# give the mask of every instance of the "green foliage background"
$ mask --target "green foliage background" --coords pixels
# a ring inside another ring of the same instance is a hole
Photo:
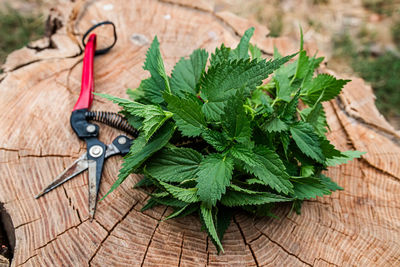
[[[28,14],[23,14],[16,10],[8,6],[0,10],[0,64],[4,63],[6,58],[9,53],[28,44],[29,41],[38,39],[42,37],[44,33],[44,22],[42,17]]]

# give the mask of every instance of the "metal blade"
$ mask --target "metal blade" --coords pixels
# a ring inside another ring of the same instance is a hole
[[[110,157],[115,155],[120,154],[120,150],[112,143],[108,145],[107,146],[105,156],[106,159]]]
[[[88,179],[89,191],[89,213],[91,220],[95,217],[94,216],[97,200],[97,193],[98,191],[96,179],[96,172],[97,166],[96,161],[92,160],[88,160],[88,169],[89,175]]]
[[[74,162],[57,177],[53,182],[43,189],[40,193],[35,196],[36,199],[42,196],[53,189],[64,183],[88,168],[88,164],[87,155],[85,152],[83,155]]]

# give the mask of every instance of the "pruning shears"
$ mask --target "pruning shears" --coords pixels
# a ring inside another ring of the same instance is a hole
[[[82,76],[80,95],[74,107],[70,117],[70,123],[72,128],[79,138],[85,141],[87,146],[86,152],[82,155],[66,169],[50,184],[34,197],[38,198],[84,171],[88,168],[89,202],[89,214],[92,220],[94,217],[104,162],[108,158],[115,155],[124,155],[128,153],[133,140],[125,135],[119,135],[113,140],[111,144],[106,145],[98,139],[99,131],[99,126],[88,121],[97,121],[122,130],[134,137],[137,137],[138,131],[131,127],[128,123],[120,114],[110,112],[96,111],[89,111],[93,100],[94,83],[93,70],[93,64],[95,55],[105,54],[114,46],[117,38],[114,23],[107,21],[97,24],[89,29],[83,37],[82,42],[85,48],[84,52]],[[105,24],[109,24],[113,26],[114,32],[114,41],[112,45],[104,49],[96,50],[96,33],[91,33],[86,44],[84,41],[88,34],[96,28]]]

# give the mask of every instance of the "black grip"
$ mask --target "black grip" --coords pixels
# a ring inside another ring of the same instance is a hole
[[[130,149],[133,139],[129,138],[128,137],[124,135],[121,135],[114,139],[112,143],[117,147],[120,152],[120,154],[124,156],[125,155],[130,151]]]

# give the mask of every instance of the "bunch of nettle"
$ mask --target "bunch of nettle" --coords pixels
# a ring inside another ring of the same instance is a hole
[[[122,113],[134,127],[141,131],[125,158],[119,176],[109,193],[117,187],[132,173],[143,174],[143,178],[135,187],[155,186],[143,211],[160,204],[172,207],[173,211],[166,219],[198,213],[204,228],[218,249],[223,251],[221,241],[236,209],[241,209],[259,216],[274,216],[272,212],[275,202],[291,202],[295,211],[300,212],[302,200],[329,194],[342,188],[322,173],[327,167],[344,163],[362,154],[356,151],[339,152],[326,138],[327,124],[322,102],[334,99],[349,80],[341,80],[327,74],[313,75],[323,58],[308,57],[303,49],[303,43],[301,39],[300,51],[296,54],[283,57],[276,51],[272,60],[263,59],[261,51],[255,46],[248,43],[255,29],[251,28],[246,31],[235,50],[222,45],[210,56],[204,49],[197,49],[187,58],[181,58],[175,66],[170,78],[166,73],[156,37],[152,43],[147,53],[144,69],[150,71],[151,77],[143,80],[137,89],[127,91],[132,100],[122,99],[107,95],[101,95],[115,102],[123,108]],[[272,74],[268,83],[262,83]],[[299,102],[305,108],[299,110]],[[297,55],[297,59],[288,62]]]

